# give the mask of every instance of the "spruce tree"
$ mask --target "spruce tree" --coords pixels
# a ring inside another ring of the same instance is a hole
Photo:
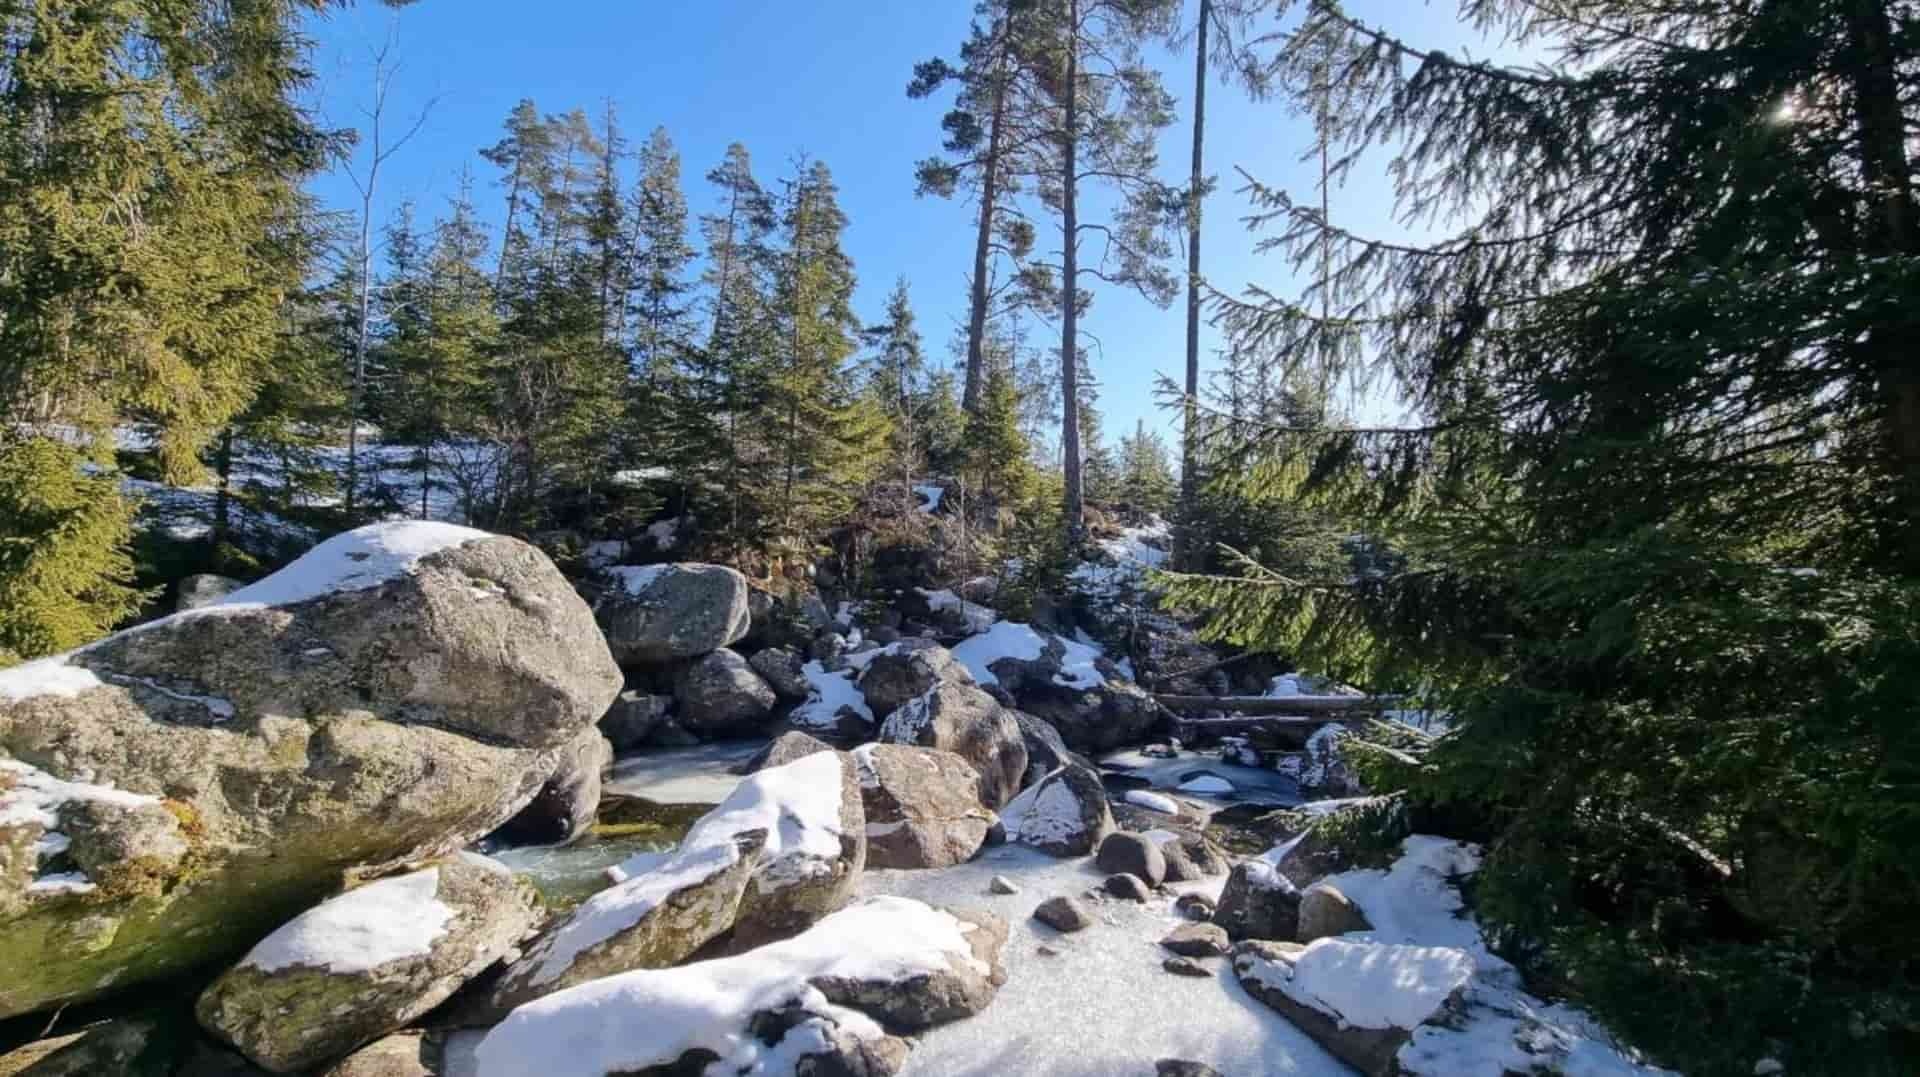
[[[889,450],[898,470],[904,497],[913,498],[912,480],[928,462],[926,432],[922,420],[930,402],[925,384],[926,366],[921,337],[917,328],[906,279],[900,278],[889,296],[885,321],[865,330],[877,353],[872,361],[869,384],[875,403],[892,419],[893,435]]]
[[[1176,484],[1166,445],[1159,435],[1146,429],[1143,420],[1138,420],[1134,434],[1121,437],[1115,498],[1134,509],[1164,515],[1172,510],[1175,502]]]

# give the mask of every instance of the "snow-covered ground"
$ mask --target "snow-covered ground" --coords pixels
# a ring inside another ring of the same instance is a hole
[[[913,871],[868,869],[861,887],[862,894],[896,894],[938,905],[987,909],[1007,921],[1011,929],[1004,957],[1009,979],[982,1014],[923,1033],[902,1077],[1104,1077],[1152,1073],[1157,1058],[1181,1058],[1207,1063],[1227,1077],[1295,1074],[1330,1077],[1351,1072],[1278,1014],[1243,992],[1225,959],[1216,960],[1213,978],[1188,978],[1164,972],[1159,940],[1181,922],[1166,895],[1144,905],[1114,900],[1094,904],[1096,924],[1074,935],[1062,935],[1030,919],[1035,905],[1054,895],[1079,896],[1104,880],[1088,858],[1058,860],[1029,848],[1009,845],[989,849],[973,861],[947,869]],[[1199,891],[1216,897],[1224,876],[1170,887],[1173,892]],[[990,895],[987,883],[1002,874],[1021,888],[1016,895]],[[1043,944],[1059,952],[1051,956],[1038,952]]]

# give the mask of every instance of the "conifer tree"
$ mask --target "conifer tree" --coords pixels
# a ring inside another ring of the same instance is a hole
[[[1013,372],[1006,363],[990,363],[979,409],[966,416],[965,432],[962,443],[966,468],[982,496],[990,502],[1010,504],[1019,502],[1027,493],[1031,479],[1030,447],[1019,423],[1020,404]]]
[[[1148,431],[1140,419],[1133,434],[1121,437],[1116,490],[1116,499],[1136,509],[1164,515],[1173,509],[1177,487],[1166,445],[1157,433]]]
[[[905,497],[912,499],[912,480],[927,463],[926,432],[922,420],[930,402],[925,384],[926,366],[921,337],[917,328],[906,280],[901,277],[889,297],[885,321],[865,331],[877,351],[868,382],[876,404],[892,419],[893,437],[890,452],[895,461]]]

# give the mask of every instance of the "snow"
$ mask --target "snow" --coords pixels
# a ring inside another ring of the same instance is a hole
[[[622,540],[610,539],[597,541],[588,545],[583,552],[583,559],[588,566],[594,568],[605,568],[618,563],[627,554],[627,544]]]
[[[945,491],[943,487],[936,485],[914,485],[913,490],[924,501],[919,507],[919,511],[924,514],[932,514],[938,512],[941,506]]]
[[[964,622],[966,632],[970,635],[977,635],[988,630],[998,618],[997,611],[985,606],[965,600],[950,589],[931,590],[916,588],[917,592],[925,598],[931,610],[937,613],[949,610],[958,610]]]
[[[780,766],[762,770],[741,780],[727,799],[693,825],[682,842],[683,852],[721,844],[730,845],[737,834],[756,828],[769,832],[755,875],[763,889],[775,889],[828,872],[841,855],[841,801],[844,764],[839,754],[823,751]],[[654,866],[634,859],[609,869],[608,874],[617,883],[635,877]]]
[[[0,671],[0,701],[16,703],[40,696],[54,696],[62,698],[73,698],[93,688],[102,686],[100,679],[89,670],[69,663],[70,655],[60,655],[22,663]]]
[[[1185,781],[1178,787],[1180,791],[1193,794],[1219,796],[1231,796],[1237,791],[1233,783],[1216,775],[1204,774]]]
[[[662,575],[673,567],[672,565],[661,564],[644,566],[629,566],[621,565],[611,566],[604,570],[608,576],[618,583],[627,595],[636,596],[645,592]]]
[[[802,672],[810,687],[809,699],[795,707],[789,719],[796,726],[812,729],[829,728],[836,724],[836,716],[845,707],[872,723],[875,717],[855,681],[855,674],[851,671],[829,671],[818,659],[803,664]]]
[[[157,797],[120,790],[109,785],[59,779],[38,768],[17,760],[0,758],[0,774],[11,778],[11,784],[0,787],[0,826],[38,825],[50,832],[57,827],[60,808],[68,802],[89,802],[107,804],[130,810],[160,804]]]
[[[611,480],[615,485],[628,486],[639,486],[649,482],[671,479],[674,475],[671,469],[659,466],[643,468],[618,470],[612,474]]]
[[[1479,870],[1479,851],[1476,846],[1425,835],[1413,835],[1404,840],[1402,854],[1387,870],[1365,869],[1338,873],[1323,880],[1341,891],[1363,911],[1374,929],[1352,936],[1382,943],[1448,947],[1470,954],[1480,972],[1511,982],[1517,975],[1510,964],[1489,952],[1474,921],[1464,913],[1464,903],[1453,880]]]
[[[1069,784],[1064,781],[1043,780],[1011,801],[1001,813],[1002,825],[1010,840],[1037,844],[1062,842],[1081,834],[1086,827],[1083,809]],[[1063,770],[1055,770],[1047,778],[1060,774]]]
[[[684,517],[676,517],[654,522],[646,528],[645,533],[660,549],[670,549],[676,542]]]
[[[364,973],[390,963],[429,954],[454,917],[455,911],[437,899],[440,874],[435,867],[366,884],[329,900],[296,917],[254,946],[241,965],[270,973],[295,966],[316,968],[334,974]]]
[[[1375,1029],[1413,1029],[1436,1015],[1450,996],[1465,987],[1474,974],[1474,962],[1467,954],[1451,948],[1361,943],[1339,938],[1323,938],[1314,941],[1289,961],[1252,960],[1253,977],[1276,988],[1296,1001],[1334,1017],[1344,1025]]]
[[[978,685],[997,685],[999,681],[990,668],[992,663],[1003,658],[1031,661],[1040,657],[1046,649],[1047,639],[1027,624],[1003,621],[994,624],[985,632],[967,639],[953,649],[954,658],[969,669]],[[1064,651],[1061,671],[1054,679],[1055,683],[1071,688],[1090,689],[1105,683],[1105,678],[1094,665],[1101,654],[1097,647],[1071,640],[1060,639]]]
[[[423,521],[374,524],[332,536],[275,574],[227,595],[218,602],[188,614],[212,610],[288,605],[335,593],[369,589],[408,574],[419,560],[437,552],[491,536],[486,532],[451,524]]]
[[[1350,698],[1363,695],[1359,690],[1343,685],[1333,684],[1325,678],[1301,673],[1289,673],[1273,677],[1265,694],[1269,698]]]
[[[1165,521],[1156,518],[1147,526],[1122,529],[1118,538],[1102,539],[1097,544],[1113,564],[1082,562],[1070,572],[1070,579],[1090,594],[1116,598],[1121,590],[1139,587],[1149,571],[1164,568],[1170,556],[1165,547],[1171,540],[1171,528]]]
[[[171,688],[154,679],[108,672],[107,678],[117,684],[136,684],[175,700],[199,705],[208,711],[211,720],[217,723],[232,719],[236,713],[234,705],[227,699],[216,696],[186,692]]]
[[[563,924],[543,937],[528,959],[537,963],[526,981],[532,985],[550,983],[564,974],[581,954],[629,930],[674,893],[701,884],[739,861],[738,847],[730,841],[685,850],[660,864],[588,899]]]
[[[72,871],[41,876],[33,880],[26,888],[29,893],[42,894],[84,894],[92,892],[96,888],[94,883],[82,872]]]
[[[895,983],[972,961],[967,936],[974,926],[917,901],[881,896],[830,915],[799,936],[739,955],[668,969],[639,970],[588,982],[520,1007],[482,1039],[475,1053],[478,1077],[592,1077],[669,1065],[690,1051],[705,1050],[716,1057],[706,1072],[734,1074],[790,1074],[799,1056],[819,1043],[819,1021],[824,1018],[862,1040],[883,1036],[882,1027],[861,1013],[831,1004],[810,983],[824,979]],[[796,1001],[815,1016],[769,1046],[747,1027],[754,1013],[782,1010]]]
[[[1124,800],[1128,803],[1154,811],[1171,815],[1177,815],[1181,812],[1179,804],[1171,798],[1143,789],[1130,789],[1124,795]]]
[[[716,805],[727,798],[742,781],[733,769],[746,762],[767,745],[766,739],[712,742],[683,748],[646,751],[616,760],[612,779],[602,786],[608,792],[638,797],[660,804],[695,804]]]
[[[1009,925],[1010,935],[1002,956],[1009,976],[990,1007],[974,1017],[921,1032],[901,1077],[969,1077],[1006,1074],[1037,1077],[1152,1074],[1154,1059],[1174,1056],[1204,1062],[1228,1077],[1347,1077],[1352,1073],[1274,1011],[1245,994],[1225,962],[1213,963],[1214,979],[1171,976],[1160,968],[1167,953],[1157,943],[1183,920],[1170,908],[1173,893],[1198,892],[1216,896],[1225,879],[1173,884],[1148,903],[1089,901],[1095,922],[1085,930],[1064,937],[1030,919],[1035,904],[1055,894],[1080,895],[1105,879],[1088,857],[1057,859],[1029,847],[1010,844],[987,849],[972,861],[945,869],[868,869],[860,885],[864,894],[899,894],[938,906],[976,907],[995,914]],[[1017,895],[990,894],[988,884],[994,875],[1004,875],[1021,889]],[[1037,952],[1042,942],[1057,952],[1051,956]]]

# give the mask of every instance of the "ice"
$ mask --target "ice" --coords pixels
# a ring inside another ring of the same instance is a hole
[[[986,909],[1009,923],[1010,937],[1003,954],[1009,977],[991,1006],[978,1016],[922,1032],[901,1077],[1020,1074],[1024,1077],[1086,1077],[1151,1073],[1155,1058],[1173,1057],[1205,1062],[1227,1077],[1279,1075],[1345,1077],[1351,1072],[1272,1010],[1247,996],[1223,961],[1210,979],[1170,976],[1160,968],[1166,953],[1157,942],[1182,921],[1170,907],[1172,893],[1217,893],[1222,881],[1174,884],[1150,903],[1094,902],[1095,924],[1067,937],[1031,920],[1032,909],[1051,895],[1081,895],[1104,880],[1089,858],[1056,859],[1026,846],[993,847],[969,863],[936,870],[867,870],[860,887],[865,894],[899,894],[936,905]],[[990,894],[987,883],[997,873],[1017,884],[1020,895]],[[1059,952],[1054,957],[1036,952],[1043,943]]]
[[[1157,812],[1172,815],[1180,814],[1180,805],[1171,798],[1144,789],[1132,789],[1125,792],[1124,800],[1128,803]]]
[[[1220,796],[1229,796],[1237,792],[1233,783],[1216,775],[1204,774],[1182,782],[1178,787],[1180,791],[1193,794]]]
[[[366,884],[315,906],[266,937],[249,952],[241,965],[271,972],[300,965],[340,974],[365,972],[393,962],[426,955],[454,917],[454,910],[438,900],[439,872],[435,867]]]
[[[368,589],[407,574],[421,558],[464,543],[492,537],[489,533],[457,525],[425,521],[407,521],[369,525],[331,537],[276,573],[231,593],[202,611],[293,604],[329,594]]]
[[[741,779],[732,769],[746,762],[766,746],[766,739],[712,742],[685,748],[649,751],[616,759],[612,778],[603,787],[609,792],[638,797],[660,804],[718,804],[729,796]]]
[[[1137,749],[1123,749],[1100,756],[1098,761],[1103,768],[1120,771],[1132,777],[1147,780],[1157,789],[1175,791],[1202,797],[1213,796],[1182,788],[1201,771],[1235,786],[1235,799],[1240,802],[1268,803],[1277,807],[1297,805],[1301,802],[1296,780],[1269,768],[1247,766],[1192,752],[1183,752],[1171,757],[1147,756]]]

